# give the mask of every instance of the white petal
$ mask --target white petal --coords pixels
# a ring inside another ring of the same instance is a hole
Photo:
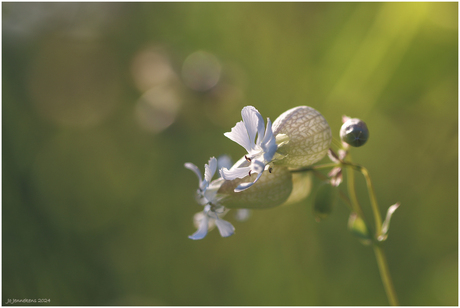
[[[258,129],[258,135],[257,139],[256,144],[260,144],[261,140],[265,139],[264,138],[264,126],[265,124],[263,118],[259,112],[257,112],[258,120],[259,118]]]
[[[216,186],[218,187],[213,187],[213,189],[209,189],[209,186],[206,190],[203,195],[204,195],[205,200],[205,204],[209,203],[209,202],[214,204],[215,203],[218,201],[218,198],[216,198],[217,192],[220,187],[221,186]]]
[[[259,130],[259,127],[261,124],[263,129],[263,119],[257,109],[252,106],[247,106],[242,109],[241,113],[245,127],[249,136],[249,139],[253,148],[254,148],[255,142],[255,138],[256,134]]]
[[[199,182],[199,186],[201,186],[202,181],[202,177],[200,171],[197,166],[193,164],[188,162],[183,165],[188,169],[192,171],[197,175]]]
[[[248,132],[245,125],[243,121],[239,121],[231,130],[231,132],[224,133],[224,135],[233,141],[244,147],[248,153],[254,148],[254,141],[251,142],[248,135]]]
[[[234,192],[239,192],[243,191],[247,189],[257,182],[262,175],[263,171],[262,169],[262,172],[259,173],[257,177],[254,181],[254,182],[241,183],[241,184],[237,186],[234,190]]]
[[[265,135],[261,143],[263,144],[268,142],[273,138],[272,125],[272,124],[269,118],[267,118],[267,124],[265,132]],[[275,141],[276,143],[276,140]]]
[[[205,164],[205,180],[209,183],[211,180],[216,171],[217,165],[217,160],[215,157],[211,157],[208,163],[209,164]]]
[[[232,224],[227,221],[217,218],[215,222],[218,229],[222,237],[228,237],[234,234],[234,231],[235,229]]]
[[[244,167],[231,169],[229,170],[225,168],[220,169],[220,175],[226,180],[233,180],[237,178],[242,178],[246,177],[251,169],[251,168],[249,165],[248,167]]]
[[[259,160],[254,159],[251,163],[250,167],[252,172],[260,173],[263,172],[266,166],[264,163]]]
[[[271,139],[274,141],[267,144],[265,145],[263,150],[264,150],[263,158],[266,163],[268,163],[272,161],[278,148],[275,139]]]
[[[196,240],[202,239],[207,235],[208,229],[208,217],[207,215],[203,215],[203,217],[201,221],[200,222],[198,230],[192,235],[188,237],[191,238],[189,239]]]
[[[239,168],[246,167],[250,165],[250,162],[246,159],[247,155],[246,155],[242,157],[229,169],[234,169]]]
[[[269,118],[267,118],[267,126],[264,139],[262,142],[261,146],[264,152],[264,161],[268,163],[269,162],[271,161],[278,147],[276,143],[276,139],[273,134],[271,122]]]

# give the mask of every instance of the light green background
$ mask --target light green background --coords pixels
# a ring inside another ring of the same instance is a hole
[[[196,176],[182,165],[190,160],[202,169],[209,157],[227,153],[237,160],[245,150],[223,136],[240,118],[241,107],[252,104],[266,117],[273,119],[286,110],[299,105],[311,105],[326,117],[337,139],[343,114],[365,120],[371,133],[367,145],[352,151],[354,161],[368,167],[382,211],[399,200],[401,208],[394,214],[385,250],[401,305],[458,305],[458,3],[132,3],[3,3],[2,140],[2,300],[50,298],[52,305],[388,305],[371,248],[362,246],[347,230],[348,209],[340,202],[329,219],[317,224],[312,214],[311,198],[294,205],[253,212],[247,223],[236,222],[231,211],[227,216],[236,228],[236,234],[222,239],[215,229],[201,242],[186,238],[195,231],[191,217],[201,209],[195,202]],[[142,93],[135,85],[132,72],[133,59],[150,45],[162,49],[177,77],[174,90],[180,102],[174,124],[157,133],[144,130],[135,117],[136,104]],[[207,92],[192,91],[180,81],[182,65],[187,56],[201,49],[215,56],[223,67],[218,86]],[[358,197],[368,213],[369,203],[363,179],[358,175]]]

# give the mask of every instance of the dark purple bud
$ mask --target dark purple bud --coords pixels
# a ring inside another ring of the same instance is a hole
[[[342,141],[350,145],[355,147],[359,147],[365,144],[369,137],[369,132],[366,124],[362,120],[355,118],[349,119],[342,125],[340,132],[340,136]]]

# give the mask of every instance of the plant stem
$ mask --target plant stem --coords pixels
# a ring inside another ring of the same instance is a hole
[[[391,278],[388,266],[384,252],[379,243],[374,238],[373,243],[373,248],[375,253],[378,266],[383,285],[390,305],[395,306],[399,305],[395,290]],[[366,168],[348,161],[343,163],[344,166],[348,166],[361,172],[365,178],[374,215],[376,232],[375,238],[378,238],[381,232],[382,224],[374,189],[368,172]],[[349,192],[352,202],[359,211],[357,215],[362,215],[362,211],[357,199],[354,183],[354,175],[352,170],[348,170],[351,172],[347,172]],[[366,223],[364,216],[362,216],[363,219]],[[369,229],[369,225],[367,222],[366,224]]]
[[[365,167],[361,167],[361,172],[365,178],[368,190],[372,208],[374,213],[376,232],[377,232],[376,237],[378,238],[380,235],[382,227],[382,222],[375,194],[374,188],[371,181],[369,174],[366,168]]]
[[[381,277],[387,297],[391,306],[399,306],[398,299],[392,282],[387,263],[385,255],[381,246],[374,242],[373,245],[374,250]]]
[[[372,242],[373,247],[382,282],[390,305],[395,306],[399,305],[396,293],[392,281],[385,255],[383,249],[377,240],[380,235],[382,227],[382,222],[373,185],[372,184],[368,171],[365,167],[355,164],[350,161],[341,161],[341,164],[333,163],[329,163],[290,171],[293,172],[303,172],[312,170],[316,172],[316,170],[337,167],[337,166],[348,167],[353,170],[347,170],[347,176],[348,192],[350,196],[349,200],[343,192],[339,191],[341,197],[350,208],[354,212],[360,216],[364,221],[368,229],[370,227],[364,216],[362,209],[358,201],[355,188],[354,176],[353,169],[361,172],[365,178],[371,205],[373,211],[375,222],[375,238]]]
[[[354,175],[352,170],[347,170],[347,176],[348,192],[350,196],[351,201],[352,201],[353,210],[364,220],[365,220],[364,214],[360,205],[359,204],[356,193],[355,186]]]
[[[340,149],[343,148],[342,142],[335,138],[334,139],[333,137],[332,142],[336,147]]]
[[[380,235],[382,226],[382,222],[381,217],[376,198],[374,189],[368,172],[366,168],[362,166],[354,164],[350,162],[344,162],[344,165],[350,166],[352,168],[361,172],[365,178],[369,194],[371,205],[373,212],[375,221],[376,237],[377,239]]]
[[[352,204],[350,200],[346,194],[342,191],[339,189],[338,188],[339,196],[344,202],[350,211],[351,212],[355,211],[353,209],[353,208]]]

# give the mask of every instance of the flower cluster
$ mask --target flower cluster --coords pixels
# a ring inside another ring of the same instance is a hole
[[[268,117],[266,123],[257,109],[252,106],[247,106],[242,109],[242,121],[238,122],[231,130],[224,135],[244,148],[247,153],[232,166],[220,164],[213,156],[205,166],[204,180],[198,167],[191,163],[185,163],[185,167],[195,172],[199,181],[199,187],[196,193],[196,201],[203,206],[203,211],[196,214],[194,220],[197,230],[190,238],[195,240],[204,238],[209,230],[217,226],[222,237],[228,237],[234,233],[234,226],[221,218],[231,209],[257,209],[268,208],[280,205],[286,202],[294,192],[296,183],[290,171],[294,168],[306,167],[322,159],[326,154],[332,139],[330,128],[324,117],[317,111],[311,107],[301,106],[293,108],[285,112],[276,119],[273,124]],[[219,178],[211,180],[219,168]],[[246,211],[240,215],[248,216]]]

